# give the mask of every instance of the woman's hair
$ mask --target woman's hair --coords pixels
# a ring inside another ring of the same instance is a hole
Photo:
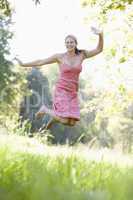
[[[66,39],[70,37],[71,38],[75,41],[76,45],[78,44],[77,39],[74,35],[67,35],[65,38],[65,42],[66,40]],[[75,48],[75,54],[79,54],[84,50],[81,50],[76,47]]]

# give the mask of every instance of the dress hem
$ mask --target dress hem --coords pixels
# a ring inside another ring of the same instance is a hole
[[[80,121],[80,117],[74,116],[76,115],[72,115],[66,114],[67,115],[60,114],[55,112],[55,115],[59,117],[67,118],[71,118],[76,120],[79,121]]]

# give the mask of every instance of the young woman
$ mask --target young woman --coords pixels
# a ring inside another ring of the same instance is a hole
[[[68,35],[65,39],[65,45],[67,50],[65,53],[55,54],[50,57],[41,60],[37,60],[32,62],[27,63],[23,63],[22,61],[17,58],[16,59],[21,66],[27,67],[40,66],[53,63],[58,63],[60,71],[59,79],[58,80],[56,84],[53,101],[53,109],[48,109],[44,104],[36,114],[36,118],[39,118],[44,116],[44,114],[49,114],[52,118],[51,123],[50,121],[49,127],[55,121],[57,121],[63,124],[74,126],[76,122],[80,120],[80,112],[78,98],[78,87],[79,75],[82,69],[82,62],[86,59],[96,55],[103,51],[103,32],[93,27],[92,28],[93,33],[99,36],[98,46],[94,49],[89,51],[87,50],[79,50],[77,47],[77,41],[76,37],[72,35]]]

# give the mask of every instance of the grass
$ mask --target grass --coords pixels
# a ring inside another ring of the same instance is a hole
[[[133,187],[133,165],[131,156],[124,156],[119,153],[106,150],[96,151],[87,149],[87,147],[82,146],[78,147],[58,146],[47,146],[42,144],[37,140],[33,138],[31,139],[24,137],[17,136],[1,135],[0,138],[0,200],[72,200],[132,200],[133,194],[132,185]]]

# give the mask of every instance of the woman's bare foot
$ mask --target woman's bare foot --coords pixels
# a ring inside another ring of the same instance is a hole
[[[50,119],[46,126],[46,130],[51,128],[52,124],[58,121],[53,118],[51,119]]]
[[[38,119],[42,118],[45,114],[45,112],[41,112],[39,111],[35,114],[35,118]]]
[[[55,124],[56,120],[53,118],[51,118],[48,122],[48,123],[43,125],[39,130],[40,133],[42,130],[46,130],[50,129],[54,122]]]
[[[47,112],[48,108],[44,105],[42,106],[41,107],[37,113],[35,114],[35,118],[38,119],[42,118]]]

